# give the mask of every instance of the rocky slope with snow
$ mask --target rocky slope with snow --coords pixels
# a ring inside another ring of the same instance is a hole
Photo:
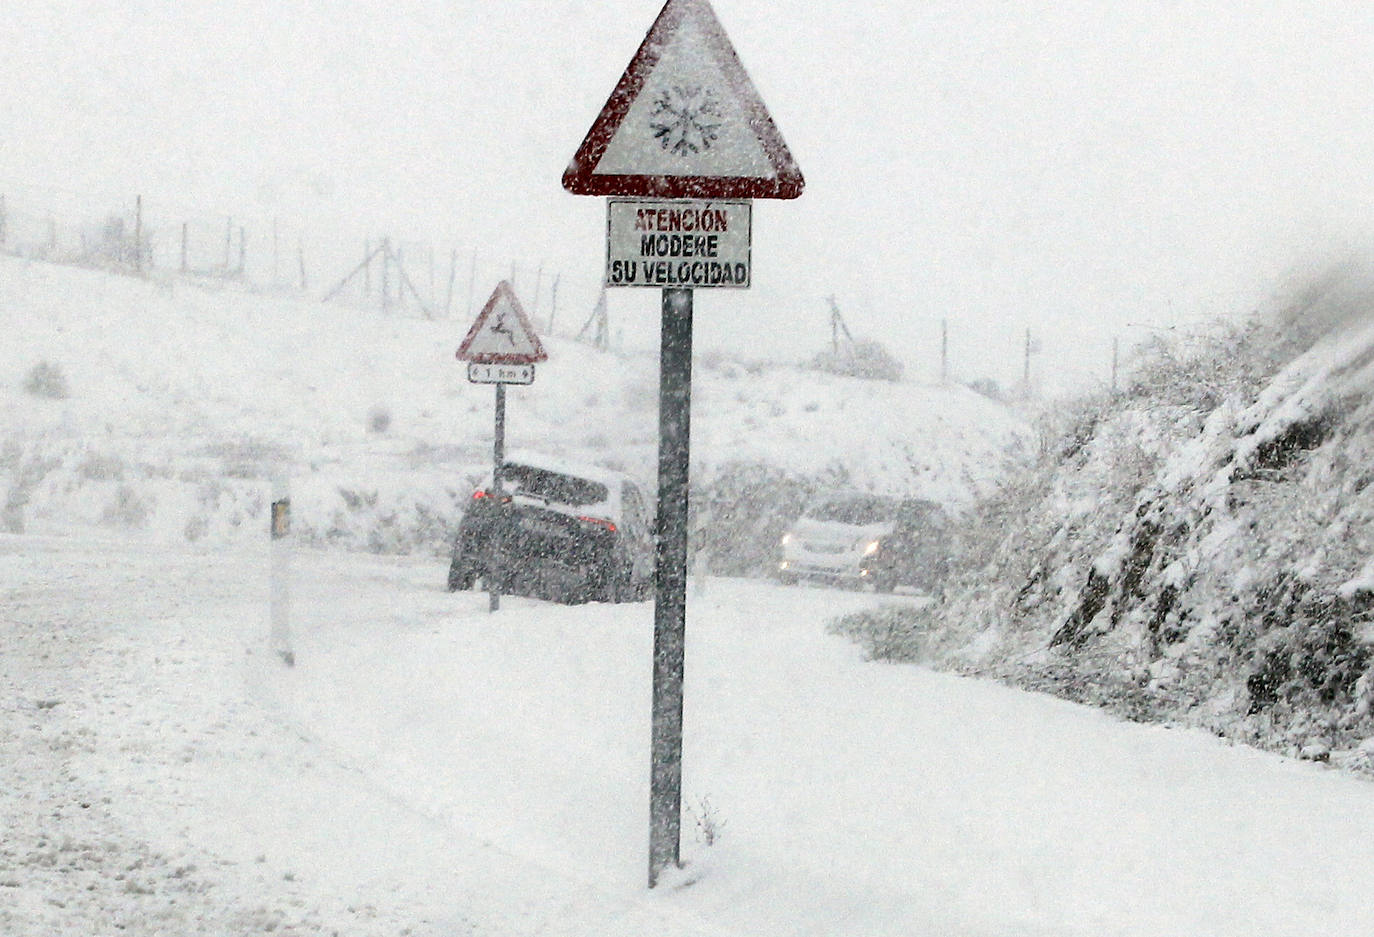
[[[1110,707],[1133,719],[1183,722],[1264,747],[1368,771],[1374,763],[1374,460],[1374,280],[1342,269],[1241,329],[1188,344],[1160,343],[1122,394],[1080,401],[1046,432],[1037,467],[979,507],[966,544],[965,573],[946,606],[925,617],[862,626],[880,654],[921,657]]]

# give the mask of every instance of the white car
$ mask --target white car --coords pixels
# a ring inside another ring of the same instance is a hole
[[[881,591],[892,591],[901,584],[932,591],[939,588],[948,564],[948,520],[943,510],[933,502],[858,493],[841,493],[815,499],[782,538],[777,577],[788,585],[803,577],[853,585],[869,584]]]

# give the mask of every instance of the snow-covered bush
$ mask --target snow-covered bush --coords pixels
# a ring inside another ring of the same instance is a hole
[[[69,395],[69,389],[65,373],[59,364],[43,360],[34,365],[26,375],[23,385],[24,392],[34,396],[52,399],[66,399]]]
[[[695,799],[687,808],[695,824],[696,839],[707,847],[713,846],[720,838],[728,821],[723,818],[708,794]]]
[[[386,433],[390,429],[392,422],[392,415],[390,409],[384,405],[379,404],[370,408],[367,417],[367,428],[370,433],[381,435]]]
[[[904,604],[891,604],[874,610],[852,613],[831,621],[828,631],[846,637],[862,645],[869,660],[902,661],[915,661],[920,659],[924,651],[923,643],[932,618],[924,609]]]
[[[690,525],[695,533],[693,548],[706,551],[710,570],[718,575],[762,575],[775,569],[781,536],[800,514],[819,484],[818,480],[793,476],[774,466],[760,462],[734,462],[720,467],[705,484],[699,486],[692,492],[690,506],[693,515]]]
[[[814,369],[836,374],[872,380],[899,381],[904,373],[904,365],[880,343],[874,340],[864,339],[838,346],[835,350],[822,352],[815,356],[809,364]]]

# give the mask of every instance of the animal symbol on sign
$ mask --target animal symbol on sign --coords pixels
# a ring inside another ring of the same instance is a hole
[[[492,332],[503,335],[513,348],[517,346],[516,338],[513,331],[509,326],[507,320],[507,314],[504,312],[498,312],[495,323],[491,327]]]

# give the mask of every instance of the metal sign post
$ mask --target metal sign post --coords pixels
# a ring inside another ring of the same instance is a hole
[[[748,288],[751,281],[752,198],[791,199],[800,196],[805,180],[707,0],[668,0],[563,175],[563,186],[575,195],[609,196],[604,286],[662,288],[661,349],[655,628],[651,720],[649,887],[655,887],[663,870],[680,865],[683,690],[688,539],[688,489],[693,292],[695,288]]]
[[[503,499],[502,479],[501,475],[504,462],[505,436],[505,383],[495,383],[495,417],[494,430],[492,498],[496,510],[500,510]],[[489,611],[493,613],[500,610],[500,575],[487,575],[487,585],[489,597]]]
[[[679,865],[680,852],[683,696],[688,538],[688,507],[693,290],[689,289],[663,289],[661,317],[659,446],[655,615],[654,624],[653,695],[651,718],[651,767],[650,886],[656,884],[659,871]]]
[[[504,464],[506,384],[530,385],[535,379],[535,363],[547,360],[547,354],[509,283],[502,281],[477,317],[457,352],[457,358],[468,363],[468,380],[473,383],[495,384],[492,502],[496,511],[503,503],[502,469]],[[486,576],[490,611],[495,612],[500,609],[501,575],[499,571]]]

